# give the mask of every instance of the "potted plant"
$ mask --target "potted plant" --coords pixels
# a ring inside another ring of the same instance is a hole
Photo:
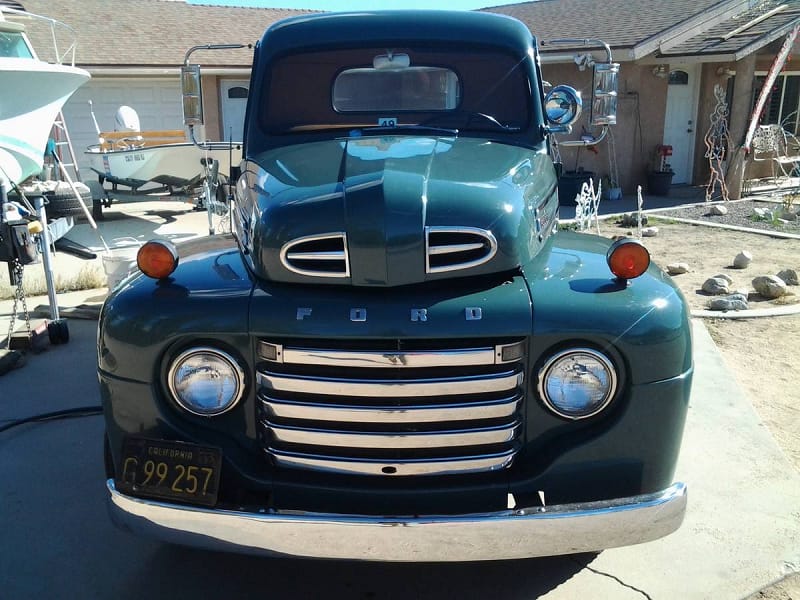
[[[648,173],[647,178],[647,190],[649,194],[659,196],[668,196],[670,187],[674,172],[668,162],[668,158],[672,155],[672,146],[666,145],[659,145],[656,150],[656,168]]]
[[[603,198],[611,201],[620,200],[622,197],[622,189],[614,178],[610,175],[605,175],[602,180]]]

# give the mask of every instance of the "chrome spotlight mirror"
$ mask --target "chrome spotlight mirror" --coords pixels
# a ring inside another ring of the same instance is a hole
[[[594,67],[591,124],[597,126],[616,125],[617,99],[617,82],[620,63],[612,63],[596,63]]]
[[[184,124],[187,126],[191,126],[203,124],[203,111],[201,82],[200,65],[196,64],[186,64],[181,67],[181,80],[182,100]]]
[[[545,105],[546,117],[549,123],[559,126],[567,127],[574,123],[580,115],[582,110],[582,100],[579,92],[570,86],[560,85],[551,89],[545,96]]]

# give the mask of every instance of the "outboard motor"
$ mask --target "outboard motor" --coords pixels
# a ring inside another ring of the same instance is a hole
[[[137,112],[131,107],[124,105],[117,110],[115,117],[115,131],[126,131],[139,132],[141,131],[139,118]]]

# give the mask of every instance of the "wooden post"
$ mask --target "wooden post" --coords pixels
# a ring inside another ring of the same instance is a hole
[[[752,90],[756,61],[755,53],[750,55],[736,63],[736,75],[731,106],[729,126],[730,138],[733,142],[731,148],[732,153],[729,157],[726,175],[726,182],[730,199],[741,199],[743,183],[747,159],[747,154],[743,147],[743,143],[749,121],[752,97]]]

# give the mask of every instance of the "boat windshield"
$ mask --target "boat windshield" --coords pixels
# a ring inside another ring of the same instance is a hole
[[[22,33],[17,31],[8,31],[0,30],[0,57],[7,58],[28,58],[32,59],[33,55]]]

